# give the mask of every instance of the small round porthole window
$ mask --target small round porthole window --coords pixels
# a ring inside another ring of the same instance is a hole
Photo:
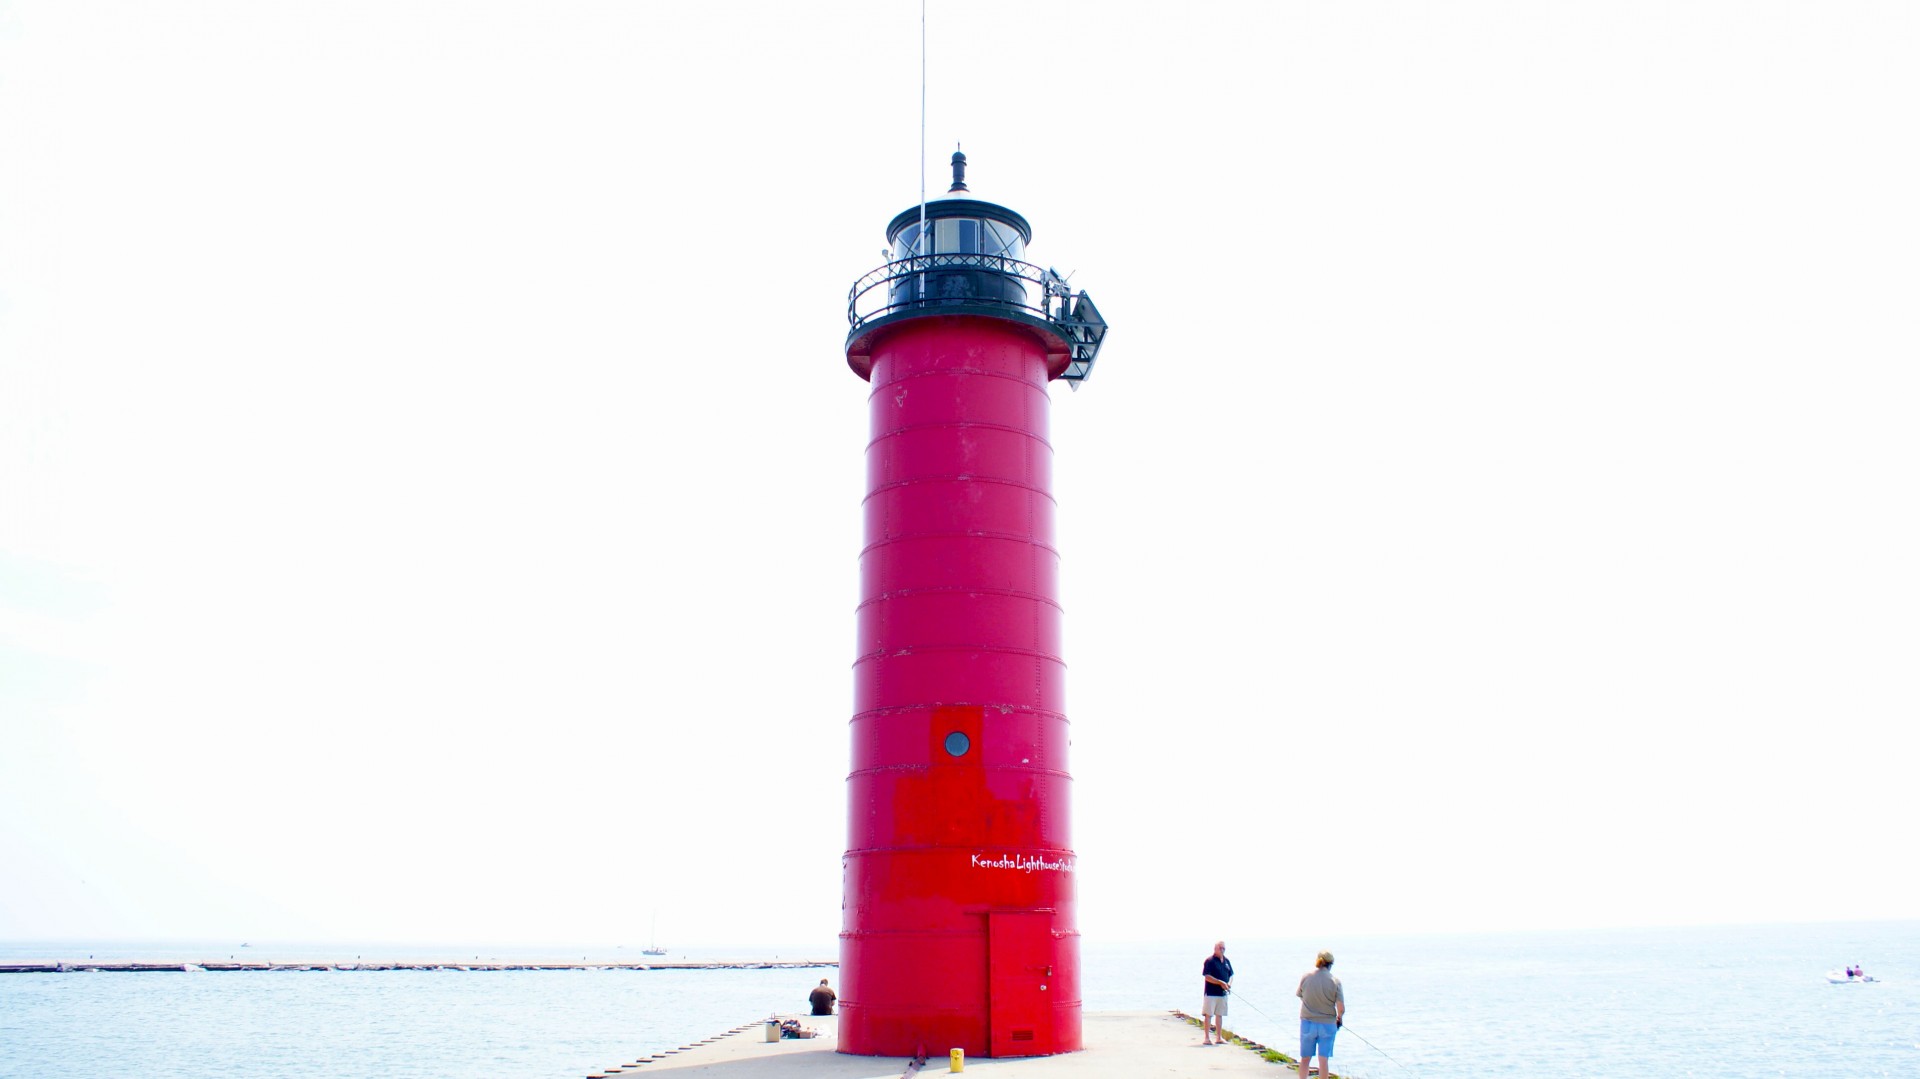
[[[965,755],[970,747],[970,741],[966,734],[955,730],[945,737],[944,748],[951,756],[957,757]]]

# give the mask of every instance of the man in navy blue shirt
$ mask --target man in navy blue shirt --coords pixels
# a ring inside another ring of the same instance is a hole
[[[1224,941],[1215,943],[1212,955],[1204,961],[1203,976],[1205,984],[1202,1010],[1203,1044],[1226,1043],[1223,1020],[1227,1012],[1227,996],[1234,969],[1225,954]]]

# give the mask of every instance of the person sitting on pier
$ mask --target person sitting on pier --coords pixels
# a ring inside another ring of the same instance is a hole
[[[837,1000],[837,994],[831,989],[828,979],[823,978],[815,989],[810,993],[811,1014],[815,1016],[825,1016],[834,1014],[834,1007]]]

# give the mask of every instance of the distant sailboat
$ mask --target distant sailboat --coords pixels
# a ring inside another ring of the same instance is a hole
[[[650,931],[650,942],[648,947],[642,953],[649,956],[665,956],[668,950],[657,947],[657,910],[653,917],[652,927]]]

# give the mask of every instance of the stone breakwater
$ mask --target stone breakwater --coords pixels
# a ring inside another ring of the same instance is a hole
[[[780,961],[611,963],[605,962],[551,963],[485,962],[291,962],[115,963],[73,962],[42,964],[0,964],[0,974],[65,973],[89,972],[112,973],[176,972],[342,971],[543,971],[566,970],[697,970],[794,969],[837,967],[837,961],[823,960]]]

